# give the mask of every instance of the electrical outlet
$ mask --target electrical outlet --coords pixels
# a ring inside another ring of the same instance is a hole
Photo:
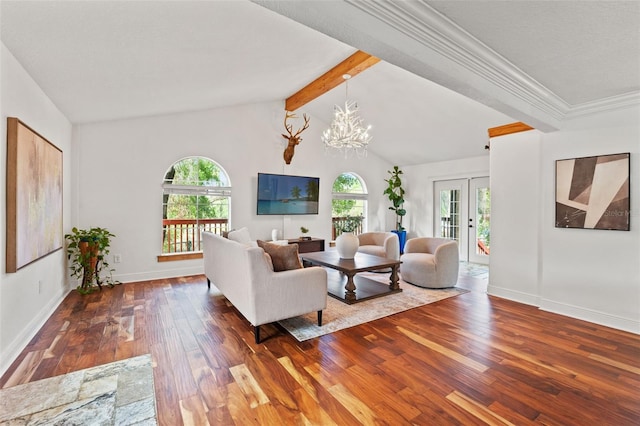
[[[121,254],[115,254],[113,255],[114,263],[121,263],[122,259]]]

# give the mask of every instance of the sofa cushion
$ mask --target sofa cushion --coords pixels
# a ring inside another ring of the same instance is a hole
[[[283,245],[270,243],[258,239],[257,243],[271,258],[274,272],[278,272],[287,270],[298,269],[303,267],[299,257],[297,244]]]
[[[358,248],[358,252],[372,255],[386,258],[387,254],[384,246],[380,245],[360,245]]]
[[[248,228],[244,227],[237,230],[231,231],[228,234],[227,238],[233,241],[235,241],[245,245],[251,245],[252,241]]]

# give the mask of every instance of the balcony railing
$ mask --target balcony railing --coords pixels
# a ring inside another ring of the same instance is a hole
[[[347,221],[348,217],[332,217],[332,240],[334,240],[342,233],[341,229],[343,228]],[[354,232],[356,235],[362,233],[362,222],[358,224],[358,226]]]
[[[174,253],[200,251],[202,250],[201,243],[201,231],[207,231],[221,235],[228,230],[228,219],[163,219],[163,253]]]
[[[175,253],[201,251],[201,231],[207,231],[221,235],[228,230],[228,219],[163,219],[163,253]],[[341,233],[340,229],[346,224],[347,217],[332,217],[332,240],[335,240]],[[355,231],[356,234],[362,233],[362,223],[360,223]]]
[[[453,221],[447,217],[441,217],[441,222],[440,233],[439,237],[452,239],[459,240],[459,225],[456,220],[457,219],[455,216]]]

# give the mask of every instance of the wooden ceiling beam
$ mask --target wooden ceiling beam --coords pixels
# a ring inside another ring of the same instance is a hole
[[[489,128],[488,131],[489,138],[511,134],[520,132],[524,131],[533,130],[533,128],[526,124],[522,122],[516,122],[505,125],[491,128]]]
[[[380,59],[365,52],[359,50],[331,69],[285,100],[285,110],[292,112],[309,102],[341,84],[345,81],[342,75],[347,74],[354,76],[379,62]]]

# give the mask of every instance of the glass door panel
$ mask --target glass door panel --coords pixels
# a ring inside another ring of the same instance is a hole
[[[439,181],[435,182],[434,194],[435,216],[434,235],[437,237],[454,239],[458,241],[460,252],[460,260],[468,261],[468,234],[467,230],[468,212],[468,183],[467,179],[461,179],[459,180]]]
[[[489,178],[476,178],[470,180],[470,194],[471,194],[469,206],[469,262],[489,264],[490,246],[490,224],[491,202],[489,183]]]

